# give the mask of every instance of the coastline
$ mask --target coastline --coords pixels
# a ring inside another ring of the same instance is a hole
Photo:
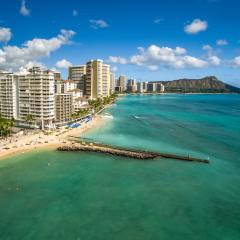
[[[63,131],[62,133],[54,132],[54,134],[52,135],[44,135],[43,133],[39,133],[28,136],[28,135],[23,136],[15,142],[10,143],[5,146],[6,147],[10,149],[0,149],[0,161],[2,161],[8,159],[8,158],[19,154],[23,154],[40,149],[52,149],[63,146],[67,144],[71,144],[74,142],[69,139],[69,138],[75,136],[75,137],[79,137],[84,133],[94,128],[98,127],[104,122],[102,117],[99,115],[95,115],[90,123],[86,123],[82,126],[81,127]]]

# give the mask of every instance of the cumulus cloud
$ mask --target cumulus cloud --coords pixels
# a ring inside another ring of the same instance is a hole
[[[135,65],[144,67],[152,71],[155,71],[162,67],[165,68],[177,69],[192,68],[204,68],[210,66],[217,66],[221,64],[221,60],[216,54],[211,46],[206,44],[203,48],[207,53],[204,57],[200,58],[192,56],[188,54],[186,49],[178,46],[175,48],[166,47],[162,47],[155,45],[150,45],[148,48],[138,47],[138,53],[129,57],[130,58],[125,58],[118,56],[110,56],[108,59],[109,62],[120,64],[127,64],[129,63]],[[237,62],[235,59],[235,66]]]
[[[221,59],[217,56],[209,56],[208,59],[210,64],[216,66],[220,65],[221,63]]]
[[[3,47],[0,51],[0,69],[9,70],[7,69],[15,70],[21,67],[26,65],[28,62],[32,62],[37,61],[45,57],[50,56],[50,54],[66,44],[69,44],[71,39],[75,35],[75,31],[62,29],[59,35],[55,37],[48,39],[35,38],[26,42],[19,47],[17,46],[12,46],[8,45]]]
[[[96,29],[101,28],[105,28],[109,27],[109,24],[105,21],[101,19],[96,20],[92,19],[88,21],[90,22],[92,28]]]
[[[5,43],[9,41],[10,40],[12,36],[11,29],[9,28],[0,27],[0,42],[5,42]]]
[[[73,65],[72,64],[72,63],[66,60],[67,59],[63,59],[56,62],[56,67],[59,68],[66,69],[64,68],[68,68]]]
[[[220,39],[216,41],[216,44],[219,46],[223,46],[228,45],[228,41],[224,39]]]
[[[127,59],[119,56],[109,56],[108,60],[106,61],[113,63],[123,64],[127,64]]]
[[[29,16],[30,15],[30,11],[27,7],[26,5],[26,1],[24,0],[22,0],[20,10],[20,14],[24,16]]]
[[[202,49],[206,51],[207,53],[207,58],[209,62],[210,65],[217,66],[221,64],[221,60],[216,54],[213,48],[209,45],[204,45]]]
[[[78,16],[78,11],[74,9],[72,13],[74,17],[75,15],[75,17]]]
[[[188,34],[196,34],[200,32],[205,31],[207,29],[208,25],[207,21],[203,21],[199,19],[196,19],[192,21],[193,22],[189,24],[184,27],[184,31]]]
[[[208,64],[209,63],[201,59],[188,55],[186,49],[180,47],[176,47],[175,49],[167,47],[160,47],[156,45],[150,45],[147,49],[143,48],[142,47],[138,48],[139,52],[138,54],[134,55],[130,58],[130,62],[133,64],[140,66],[144,66],[148,68],[150,70],[157,70],[160,66],[179,69],[180,68],[202,68],[207,66]]]
[[[235,57],[231,62],[231,65],[235,67],[240,67],[240,56]]]

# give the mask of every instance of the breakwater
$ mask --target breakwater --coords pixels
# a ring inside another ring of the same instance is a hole
[[[73,143],[75,144],[62,146],[57,148],[57,150],[62,151],[75,151],[94,152],[108,154],[125,157],[137,159],[142,160],[149,160],[157,158],[175,159],[177,160],[194,162],[205,163],[209,163],[209,160],[191,157],[192,156],[184,156],[173,154],[162,153],[156,152],[137,150],[127,149],[114,147],[110,146],[91,143],[87,144]]]

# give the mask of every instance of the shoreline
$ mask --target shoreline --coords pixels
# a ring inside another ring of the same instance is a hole
[[[53,135],[44,135],[43,133],[39,133],[31,135],[25,135],[16,141],[18,142],[12,142],[4,146],[6,148],[10,148],[8,149],[0,149],[0,161],[6,160],[10,157],[12,157],[19,154],[24,154],[27,152],[36,151],[39,149],[52,149],[57,148],[63,146],[67,144],[73,144],[73,141],[68,138],[73,137],[71,136],[80,137],[84,133],[100,126],[103,122],[103,118],[99,115],[95,115],[92,120],[91,122],[85,123],[81,126],[81,127],[63,131],[62,133],[58,133],[56,130]]]

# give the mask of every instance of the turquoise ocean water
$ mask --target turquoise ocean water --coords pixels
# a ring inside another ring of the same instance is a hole
[[[240,240],[240,95],[183,95],[167,94],[165,95],[136,95],[121,97],[115,105],[105,110],[103,115],[107,115],[105,123],[98,128],[90,131],[84,137],[100,142],[118,146],[182,154],[211,159],[210,165],[161,159],[154,161],[141,161],[106,155],[102,154],[57,152],[53,150],[42,150],[19,155],[0,162],[0,240],[25,239],[72,239],[81,240],[96,239],[163,240],[199,240]]]

